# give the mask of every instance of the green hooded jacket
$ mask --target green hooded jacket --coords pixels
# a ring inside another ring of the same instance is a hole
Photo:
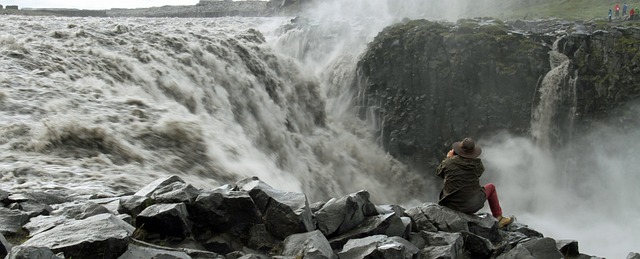
[[[440,195],[440,199],[438,204],[469,214],[477,212],[483,207],[486,200],[486,195],[483,187],[479,183],[479,177],[484,173],[484,167],[480,158],[465,158],[457,155],[450,158],[445,158],[438,167],[436,171],[437,175],[444,179],[444,185]]]

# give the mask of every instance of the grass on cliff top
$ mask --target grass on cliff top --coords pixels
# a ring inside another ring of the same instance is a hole
[[[615,20],[615,12],[614,8],[615,4],[620,4],[620,12],[622,16],[622,8],[625,1],[605,0],[496,0],[495,2],[499,8],[495,6],[485,6],[476,11],[498,17],[508,19],[525,19],[548,18],[557,18],[575,20],[589,20],[608,19],[608,10],[611,9],[613,13],[613,17]],[[628,6],[627,15],[630,8],[640,7],[640,0],[626,1]]]

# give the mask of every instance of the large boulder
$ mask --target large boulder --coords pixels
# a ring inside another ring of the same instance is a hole
[[[185,204],[181,203],[174,203],[170,204],[155,204],[146,208],[135,218],[136,226],[146,231],[147,235],[147,238],[155,238],[154,234],[158,234],[161,237],[173,237],[183,239],[190,235],[192,223],[189,219],[189,215]]]
[[[25,242],[21,246],[46,247],[57,253],[62,252],[68,258],[117,258],[127,250],[128,243],[135,228],[111,214],[101,214],[81,220],[72,220],[48,230],[35,235]]]
[[[30,217],[29,213],[18,210],[9,209],[9,208],[0,207],[0,234],[15,234],[19,232],[24,224],[27,223]]]
[[[437,232],[420,231],[412,233],[411,232],[409,240],[421,250],[421,254],[423,258],[457,258],[463,255],[465,251],[464,248],[464,239],[461,233]]]
[[[361,223],[365,218],[365,217],[377,215],[378,213],[374,204],[369,199],[370,196],[368,192],[363,190],[356,193],[345,196],[339,199],[331,199],[319,210],[315,213],[318,229],[326,236],[338,235],[346,232]]]
[[[248,192],[244,191],[234,191],[230,188],[219,188],[214,190],[202,192],[195,200],[191,206],[188,206],[190,216],[194,224],[194,231],[201,235],[203,232],[210,231],[214,233],[219,233],[228,232],[233,235],[239,237],[244,236],[252,225],[264,223],[260,213]]]
[[[374,235],[358,239],[349,240],[338,254],[339,258],[344,259],[376,258],[392,259],[396,258],[407,259],[416,259],[420,258],[420,250],[414,245],[408,241],[400,237],[390,237],[383,235]]]
[[[311,231],[315,229],[315,225],[306,195],[301,193],[287,192],[275,189],[256,178],[249,178],[241,180],[237,184],[239,190],[248,192],[262,215],[267,230],[276,237],[283,239],[292,234],[307,232]]]
[[[494,242],[498,242],[501,238],[497,224],[497,220],[490,215],[486,214],[480,214],[476,215],[468,214],[453,210],[443,206],[433,203],[425,203],[409,209],[405,213],[413,219],[416,225],[416,229],[420,230],[433,231],[434,228],[440,231],[453,232],[459,232],[466,231],[480,236]]]
[[[130,196],[120,197],[119,205],[117,211],[120,213],[125,213],[130,215],[134,217],[136,216],[146,208],[149,206],[154,204],[154,201],[150,197],[146,196],[141,196],[134,195]]]
[[[292,256],[298,258],[310,258],[308,259],[316,258],[320,259],[321,258],[337,259],[336,255],[333,251],[328,241],[321,231],[317,230],[310,232],[290,235],[283,242],[283,250],[282,255],[287,256]]]
[[[380,235],[404,237],[405,231],[405,226],[401,218],[394,213],[390,213],[390,214],[368,217],[357,226],[343,234],[329,239],[332,249],[339,249],[351,239],[356,239],[374,235]]]

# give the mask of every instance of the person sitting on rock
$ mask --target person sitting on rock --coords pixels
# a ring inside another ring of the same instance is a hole
[[[502,211],[494,184],[490,183],[482,187],[479,180],[485,169],[482,162],[478,157],[482,151],[472,138],[466,138],[461,141],[455,142],[445,158],[438,167],[436,171],[436,175],[444,179],[444,185],[439,197],[440,197],[438,204],[455,210],[470,214],[475,213],[484,207],[484,202],[488,200],[492,215],[498,220],[498,227],[502,228],[510,224],[514,221],[514,217],[503,217]]]

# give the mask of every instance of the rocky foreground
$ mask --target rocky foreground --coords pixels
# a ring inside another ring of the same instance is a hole
[[[320,203],[309,204],[305,194],[280,191],[255,178],[249,178],[211,190],[199,190],[175,175],[151,183],[134,194],[116,197],[81,199],[41,192],[25,193],[10,193],[0,190],[0,232],[0,256],[7,258],[297,258],[561,258],[597,258],[579,253],[578,242],[570,240],[554,240],[523,224],[515,223],[504,229],[498,229],[496,220],[488,214],[468,215],[432,203],[427,203],[408,209],[395,205],[376,205],[371,202],[367,191],[362,191]],[[640,254],[630,253],[627,258],[640,258]]]

